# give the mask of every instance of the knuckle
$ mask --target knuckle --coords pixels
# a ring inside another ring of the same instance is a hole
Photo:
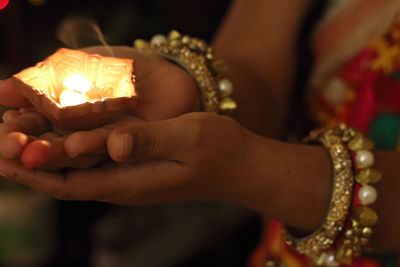
[[[197,147],[204,147],[217,146],[218,148],[229,147],[235,144],[244,138],[245,132],[244,127],[241,127],[239,123],[230,117],[216,114],[203,113],[205,114],[195,114],[192,118],[194,126],[192,126],[195,130]]]
[[[139,158],[143,159],[152,154],[157,150],[158,144],[157,139],[151,131],[147,131],[138,125],[128,125],[116,129],[113,133],[114,136],[120,138],[120,141],[116,142],[114,147],[112,149],[114,152],[112,156],[114,160],[123,162],[126,161],[131,161]],[[125,135],[130,135],[129,141],[124,138],[121,138]]]

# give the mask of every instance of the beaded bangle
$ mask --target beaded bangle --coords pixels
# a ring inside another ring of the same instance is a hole
[[[376,201],[377,197],[377,190],[371,185],[377,182],[383,177],[381,173],[371,168],[374,161],[374,156],[370,151],[374,146],[373,142],[361,135],[358,131],[351,129],[346,129],[350,132],[351,138],[348,143],[348,147],[350,151],[354,162],[355,180],[356,183],[354,193],[352,207],[352,213],[348,219],[346,229],[343,231],[342,238],[337,245],[335,256],[336,262],[347,264],[351,264],[353,258],[360,256],[363,247],[367,245],[372,234],[372,226],[376,224],[378,217],[375,211],[368,206]]]
[[[184,68],[195,80],[200,90],[202,99],[202,109],[207,112],[222,113],[231,113],[236,109],[237,105],[231,96],[233,92],[233,84],[223,75],[228,71],[224,61],[214,60],[213,49],[207,45],[204,41],[197,38],[193,38],[187,35],[183,36],[178,31],[171,31],[167,37],[163,35],[154,35],[150,42],[139,39],[135,40],[134,47],[140,51],[149,54],[158,55],[170,60]]]
[[[333,174],[332,192],[329,209],[325,220],[320,228],[309,236],[302,238],[293,237],[287,230],[285,233],[287,244],[291,246],[301,254],[305,254],[309,256],[313,259],[317,259],[322,252],[333,245],[337,237],[342,230],[344,226],[350,206],[354,180],[350,155],[345,145],[342,140],[342,132],[335,127],[330,129],[326,129],[313,131],[305,141],[309,142],[314,141],[320,142],[325,148],[331,157]]]
[[[293,237],[286,230],[287,243],[301,253],[310,256],[317,265],[333,266],[337,266],[341,263],[346,264],[351,264],[353,258],[358,257],[361,253],[363,246],[367,245],[372,232],[371,226],[375,225],[378,218],[376,213],[366,205],[372,204],[376,200],[377,194],[376,190],[369,184],[377,183],[381,178],[381,173],[370,168],[374,161],[373,154],[369,151],[374,145],[372,141],[366,138],[359,132],[343,124],[338,127],[313,131],[307,139],[307,141],[317,140],[323,144],[328,151],[331,157],[334,172],[333,176],[333,189],[330,206],[327,217],[322,227],[308,237],[300,239]],[[330,216],[334,212],[334,208],[342,212],[339,220],[334,221]],[[349,212],[350,204],[351,202],[351,212]]]

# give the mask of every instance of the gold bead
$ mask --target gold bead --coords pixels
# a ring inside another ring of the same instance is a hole
[[[175,40],[181,38],[181,34],[177,31],[175,30],[173,30],[169,32],[168,37],[169,40]]]
[[[227,112],[235,110],[237,108],[237,104],[236,103],[232,98],[228,97],[225,98],[224,97],[220,103],[220,109]]]
[[[347,249],[345,252],[345,256],[348,257],[352,257],[353,253],[353,250],[351,249]]]
[[[372,234],[372,229],[369,227],[364,227],[362,231],[362,233],[363,237],[367,237],[367,238],[371,236]]]
[[[359,222],[353,219],[351,220],[352,224],[352,227],[355,228],[359,228],[360,224]]]
[[[212,64],[212,68],[218,72],[222,73],[223,74],[227,73],[228,69],[228,67],[226,63],[224,61],[220,60],[215,60]]]
[[[216,91],[212,90],[214,91],[207,91],[205,92],[206,96],[210,99],[216,97]]]
[[[374,170],[374,169],[367,168],[360,171],[360,172],[356,174],[355,178],[358,183],[365,184],[372,184],[377,182],[381,179],[382,175],[383,174],[378,171]]]
[[[186,35],[182,37],[182,43],[184,44],[188,44],[192,41],[191,40],[190,36]]]
[[[345,235],[347,238],[351,238],[353,235],[353,231],[352,230],[348,230],[345,232]]]
[[[204,53],[206,52],[207,48],[207,43],[205,41],[201,40],[200,39],[197,43],[197,46],[200,51]]]
[[[182,45],[182,41],[178,39],[174,39],[170,41],[170,45],[173,47],[180,47]]]
[[[137,49],[144,49],[148,47],[148,42],[147,42],[144,40],[140,39],[136,39],[134,42],[134,47]]]
[[[352,243],[353,242],[349,239],[345,239],[343,243],[345,244],[343,245],[351,245]]]
[[[343,131],[347,130],[347,125],[345,123],[341,123],[339,124],[339,128],[342,132]]]
[[[374,145],[374,143],[370,140],[369,139],[364,137],[360,134],[356,134],[355,136],[348,144],[349,149],[354,150],[352,151],[361,150],[369,150],[373,149]]]
[[[378,217],[375,211],[368,207],[362,206],[354,209],[353,213],[355,218],[361,225],[366,226],[371,226],[377,223]]]
[[[364,246],[368,244],[369,240],[368,238],[363,237],[360,239],[360,243],[363,247]]]

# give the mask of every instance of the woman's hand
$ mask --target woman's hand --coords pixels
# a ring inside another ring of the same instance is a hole
[[[175,117],[185,113],[199,110],[200,106],[200,99],[194,79],[181,68],[157,56],[152,56],[141,53],[130,47],[112,47],[113,56],[123,58],[131,58],[135,59],[136,89],[139,97],[137,105],[131,110],[132,114],[145,120],[157,120]],[[18,84],[12,79],[0,81],[0,105],[15,108],[22,108],[29,107],[32,105],[23,96],[18,94],[15,88]],[[100,46],[82,49],[88,53],[94,53],[109,56],[109,49]]]
[[[43,191],[61,199],[88,200],[94,200],[131,205],[188,200],[213,200],[234,199],[231,195],[237,193],[231,188],[237,188],[238,180],[246,163],[251,134],[237,123],[227,117],[209,114],[197,113],[192,113],[173,119],[156,122],[125,122],[123,126],[116,127],[109,135],[107,139],[107,145],[109,156],[115,161],[101,164],[97,167],[80,170],[70,170],[58,173],[26,168],[18,160],[10,159],[0,159],[0,170],[4,176],[29,186],[36,190]],[[86,154],[95,153],[97,148],[93,152],[88,150]]]
[[[29,113],[25,110],[19,111],[8,111],[3,115],[5,123],[0,125],[0,152],[4,157],[15,158],[22,157],[22,161],[29,167],[59,168],[64,167],[87,167],[97,163],[106,156],[100,154],[105,152],[105,138],[116,122],[92,131],[79,132],[68,136],[61,136],[52,132],[51,127],[40,114],[35,114],[33,109],[28,109]],[[138,104],[128,112],[139,120],[158,120],[175,117],[188,112],[198,110],[200,106],[198,92],[195,82],[185,71],[173,64],[161,58],[142,54],[129,47],[113,47],[112,51],[116,57],[135,58],[136,80],[136,89],[139,96]],[[16,87],[20,83],[15,83],[13,79],[0,82],[0,104],[5,106],[21,108],[31,108],[29,101],[17,93]],[[103,47],[92,47],[84,49],[87,53],[96,53],[109,56],[109,50]],[[93,146],[99,148],[95,158],[89,155],[90,159],[86,159],[88,156],[77,157],[89,150],[93,150]],[[126,119],[122,118],[118,123]],[[33,127],[35,131],[29,129]],[[82,157],[87,160],[82,161]]]
[[[61,172],[48,172],[24,167],[18,160],[0,158],[0,172],[10,179],[27,185],[36,190],[48,193],[56,198],[74,200],[95,200],[127,205],[137,205],[194,200],[211,200],[235,202],[256,210],[268,216],[272,216],[300,229],[311,230],[319,224],[325,213],[328,203],[330,183],[330,161],[323,148],[288,144],[265,138],[252,133],[230,118],[206,113],[191,113],[172,119],[154,122],[126,120],[122,125],[115,125],[106,138],[107,151],[113,162],[102,163],[96,167],[78,170],[74,169]],[[86,155],[96,154],[99,148],[94,146],[94,151],[85,151]]]

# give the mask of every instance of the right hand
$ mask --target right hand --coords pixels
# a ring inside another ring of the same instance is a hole
[[[138,95],[138,104],[127,112],[139,120],[152,121],[175,117],[188,112],[199,110],[200,103],[197,87],[194,80],[181,68],[159,57],[146,55],[138,52],[134,48],[124,47],[111,47],[115,57],[135,58],[136,81],[136,88]],[[68,159],[66,155],[76,155],[92,149],[85,140],[97,140],[98,147],[105,147],[105,141],[104,134],[98,134],[105,129],[110,129],[110,125],[102,127],[100,131],[92,131],[78,132],[69,136],[62,137],[53,132],[48,122],[39,114],[33,114],[34,110],[30,109],[30,112],[10,111],[4,114],[5,124],[0,125],[0,152],[4,157],[19,158],[24,150],[35,140],[34,146],[24,152],[26,158],[38,158],[34,151],[48,151],[48,155],[55,155],[63,146],[64,156],[57,166],[49,163],[47,167],[76,167],[80,159]],[[15,78],[11,78],[0,83],[0,105],[17,108],[32,108],[31,103],[24,97],[18,94],[16,88],[20,84],[15,82]],[[83,50],[86,52],[107,55],[108,51],[105,47],[91,47]],[[36,163],[27,164],[31,167],[45,165],[50,162],[43,158]],[[34,131],[29,127],[29,123],[37,124]]]

